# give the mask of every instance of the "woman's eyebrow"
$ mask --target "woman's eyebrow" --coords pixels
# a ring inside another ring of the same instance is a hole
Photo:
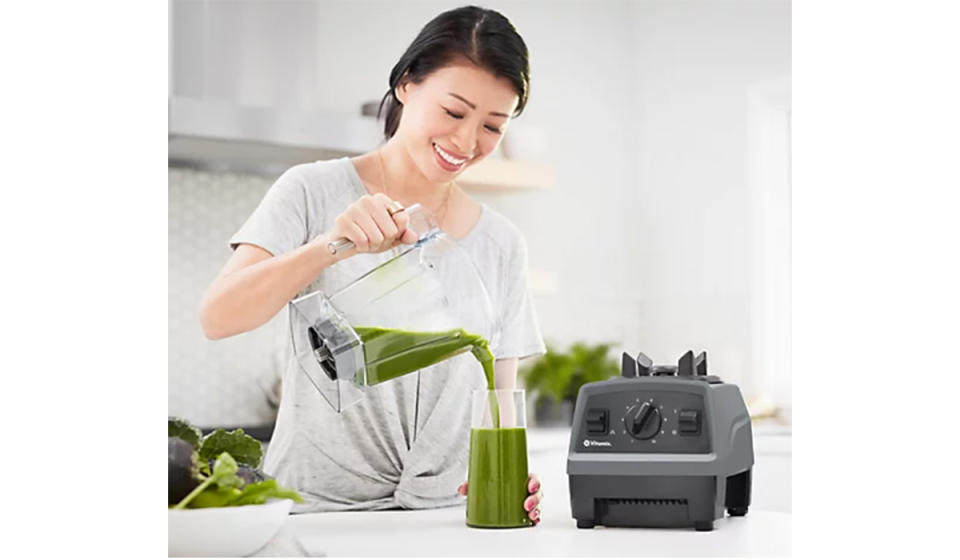
[[[468,105],[472,109],[476,110],[476,105],[463,97],[457,94],[452,92],[447,92],[452,96],[462,101]],[[491,112],[488,114],[495,116],[509,118],[509,115],[503,113],[497,112]]]

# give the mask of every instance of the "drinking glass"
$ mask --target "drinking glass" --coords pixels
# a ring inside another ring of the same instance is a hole
[[[533,526],[533,522],[528,517],[523,505],[527,495],[528,467],[525,426],[525,395],[523,390],[508,389],[484,390],[474,390],[472,397],[472,425],[470,441],[466,517],[466,524],[471,527],[488,528],[507,528]]]

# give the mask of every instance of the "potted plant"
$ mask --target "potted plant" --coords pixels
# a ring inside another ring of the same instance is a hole
[[[593,345],[583,342],[574,342],[566,352],[559,351],[549,343],[545,354],[520,368],[519,375],[529,396],[533,399],[534,424],[538,426],[572,426],[574,404],[581,386],[587,383],[604,380],[620,374],[619,362],[608,357],[611,344],[597,344]]]

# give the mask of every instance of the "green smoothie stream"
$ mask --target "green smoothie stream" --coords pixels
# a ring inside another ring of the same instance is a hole
[[[366,367],[366,385],[375,385],[429,366],[459,354],[469,349],[482,366],[486,380],[488,390],[495,390],[494,373],[494,358],[489,349],[489,342],[481,336],[469,333],[461,328],[433,332],[415,331],[377,327],[355,327],[355,331],[363,342]],[[499,428],[499,407],[494,393],[490,397],[492,419],[495,427]]]
[[[528,471],[525,427],[500,427],[499,404],[495,393],[490,393],[490,409],[493,428],[475,428],[471,429],[466,520],[468,525],[476,527],[519,527],[533,525],[522,506],[527,494]],[[487,339],[460,329],[432,332],[422,332],[376,327],[354,327],[363,342],[366,365],[366,385],[375,385],[429,366],[464,352],[468,348],[482,366],[489,390],[494,390],[494,360]]]

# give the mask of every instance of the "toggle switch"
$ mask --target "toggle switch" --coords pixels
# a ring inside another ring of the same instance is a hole
[[[678,432],[682,434],[698,434],[700,431],[700,423],[699,410],[680,410],[678,418]]]
[[[587,432],[590,434],[606,434],[609,428],[608,409],[588,409],[586,416],[586,420]]]

